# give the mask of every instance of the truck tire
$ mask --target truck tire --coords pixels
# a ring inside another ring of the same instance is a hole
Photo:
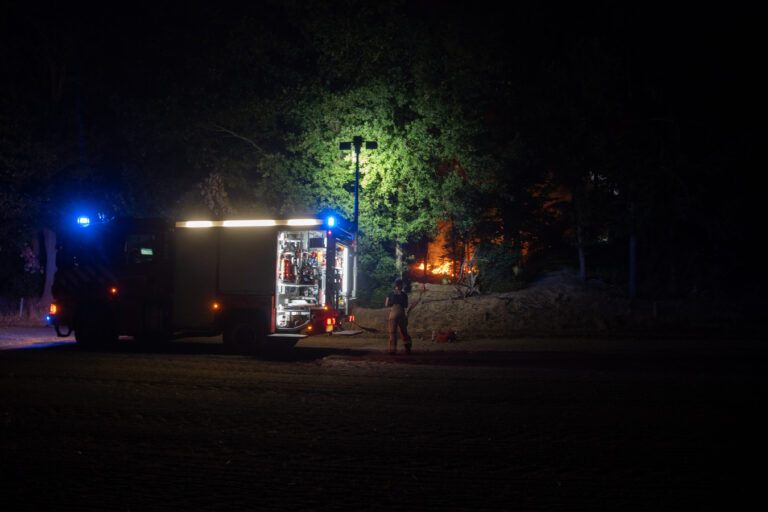
[[[262,315],[258,313],[251,313],[249,314],[241,314],[233,317],[227,322],[223,334],[223,342],[227,349],[239,353],[251,354],[260,352],[263,350],[267,334],[266,323]]]
[[[172,339],[173,331],[170,326],[170,321],[167,309],[160,305],[152,305],[145,308],[142,315],[142,320],[139,331],[134,336],[134,340],[140,344],[150,346],[155,346],[162,345]]]
[[[94,309],[79,314],[75,329],[75,338],[78,345],[89,348],[100,347],[108,347],[113,345],[117,342],[118,336],[116,331],[114,322],[108,312]]]

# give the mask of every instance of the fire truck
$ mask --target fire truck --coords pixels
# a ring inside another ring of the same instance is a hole
[[[224,344],[236,350],[252,351],[261,347],[269,337],[295,342],[301,336],[338,331],[342,322],[355,320],[350,315],[350,302],[355,291],[354,240],[334,216],[322,220],[317,218],[275,219],[196,220],[171,223],[161,219],[120,219],[92,223],[86,218],[77,219],[79,226],[59,248],[49,319],[59,336],[69,336],[73,331],[78,345],[93,346],[114,343],[121,336],[130,336],[138,340],[151,341],[190,336],[221,336]]]

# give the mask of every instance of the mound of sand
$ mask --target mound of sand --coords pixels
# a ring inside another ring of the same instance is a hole
[[[463,298],[455,286],[428,284],[421,303],[414,308],[409,318],[409,332],[418,337],[430,337],[433,330],[449,328],[457,332],[458,337],[533,336],[615,334],[624,333],[642,333],[686,329],[696,325],[706,329],[705,320],[688,310],[683,311],[678,303],[644,300],[630,300],[624,291],[595,280],[581,281],[573,270],[562,270],[544,275],[525,289],[512,292],[486,294]],[[371,332],[386,334],[388,309],[384,308],[369,309],[357,307],[354,311],[357,326]],[[416,301],[421,284],[413,283],[410,301]]]

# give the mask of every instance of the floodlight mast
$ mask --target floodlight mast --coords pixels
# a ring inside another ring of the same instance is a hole
[[[353,272],[352,299],[357,299],[357,270],[358,224],[358,204],[359,170],[359,158],[360,150],[365,143],[365,149],[377,149],[378,145],[376,141],[364,141],[362,136],[354,136],[352,142],[342,142],[338,145],[340,150],[349,150],[354,149],[355,155],[355,174],[354,197],[354,212],[353,216],[354,230]]]

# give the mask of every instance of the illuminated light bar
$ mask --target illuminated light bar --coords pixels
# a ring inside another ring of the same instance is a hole
[[[287,221],[287,225],[294,226],[311,226],[323,224],[319,219],[290,219]]]
[[[223,221],[221,225],[225,227],[247,227],[270,226],[276,226],[276,220],[226,220],[228,221]]]
[[[183,225],[178,227],[197,228],[208,228],[213,226],[215,224],[211,221],[188,221],[181,223]]]
[[[291,219],[285,220],[263,219],[234,220],[218,221],[203,220],[193,221],[184,221],[176,222],[176,227],[181,228],[199,228],[222,227],[265,227],[282,225],[295,226],[318,226],[324,224],[320,219]]]

